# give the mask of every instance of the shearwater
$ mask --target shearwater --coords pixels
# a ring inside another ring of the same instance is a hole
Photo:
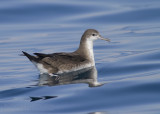
[[[75,71],[86,68],[90,67],[95,66],[94,54],[93,49],[93,41],[99,39],[107,41],[111,41],[107,38],[104,38],[100,35],[98,31],[94,29],[89,29],[85,31],[81,38],[79,47],[76,51],[69,53],[64,52],[48,54],[40,53],[34,53],[35,56],[33,56],[23,51],[22,51],[25,56],[33,63],[40,72],[40,74],[48,74],[51,76],[57,76],[57,74],[58,74]]]

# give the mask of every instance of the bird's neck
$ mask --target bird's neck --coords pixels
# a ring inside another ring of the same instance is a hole
[[[91,62],[94,67],[95,63],[94,59],[93,46],[93,41],[88,39],[81,39],[81,41],[79,47],[76,52],[82,56],[83,57]]]

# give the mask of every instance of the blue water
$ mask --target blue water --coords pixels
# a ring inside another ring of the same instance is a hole
[[[63,113],[74,114],[127,114],[160,114],[160,38],[160,0],[84,0],[44,0],[1,0],[0,3],[0,114],[7,114],[59,114]],[[37,52],[45,53],[62,52],[70,52],[76,50],[79,44],[80,37],[87,28],[93,28],[98,30],[102,36],[110,38],[112,42],[96,41],[94,43],[94,48],[96,67],[87,71],[74,75],[70,74],[62,77],[58,80],[44,75],[39,76],[39,73],[26,57],[20,55],[22,50],[30,53]],[[96,73],[97,69],[98,76]]]

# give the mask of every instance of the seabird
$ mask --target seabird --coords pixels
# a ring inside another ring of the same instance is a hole
[[[35,65],[40,72],[40,74],[48,74],[51,76],[56,76],[59,74],[75,71],[90,67],[95,66],[94,54],[93,49],[93,41],[99,39],[107,41],[111,41],[107,38],[104,38],[100,35],[98,31],[94,29],[89,29],[85,31],[81,38],[79,47],[76,51],[69,53],[64,52],[58,53],[47,54],[41,53],[34,53],[35,56],[33,56],[29,54],[26,52],[22,51],[25,56]]]

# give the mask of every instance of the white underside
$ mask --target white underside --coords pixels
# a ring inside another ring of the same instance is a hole
[[[40,74],[48,73],[48,70],[44,68],[43,64],[37,63],[32,61],[32,62],[37,68],[40,72]]]
[[[89,64],[81,65],[81,66],[73,68],[69,70],[62,70],[64,71],[61,70],[56,73],[55,75],[48,72],[48,70],[44,68],[43,64],[38,63],[34,62],[32,62],[36,67],[39,71],[41,75],[42,74],[49,74],[51,76],[58,76],[56,74],[59,74],[71,72],[79,70],[90,67],[95,66],[91,64]]]
[[[83,65],[73,68],[69,70],[58,71],[57,74],[59,74],[71,72],[79,70],[90,67],[95,66],[91,64],[86,64],[84,65]]]

